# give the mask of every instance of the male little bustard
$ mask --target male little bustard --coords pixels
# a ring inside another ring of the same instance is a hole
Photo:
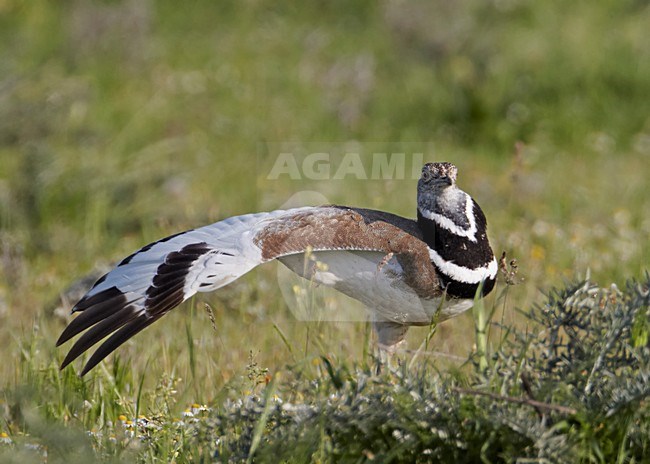
[[[439,321],[458,315],[471,307],[476,293],[481,283],[483,296],[491,291],[495,283],[497,265],[487,237],[485,216],[477,203],[456,185],[457,169],[452,163],[428,163],[423,167],[417,193],[417,221],[380,211],[341,206],[306,207],[237,216],[200,228],[176,234],[147,245],[123,260],[111,271],[98,280],[92,288],[74,307],[72,312],[82,312],[64,330],[57,342],[57,347],[85,330],[61,363],[63,368],[106,336],[110,336],[91,356],[82,371],[82,376],[123,343],[197,292],[212,291],[228,284],[262,263],[277,259],[297,274],[337,290],[364,303],[371,311],[380,346],[390,350],[402,341],[409,325],[429,325],[434,317]],[[325,265],[306,269],[303,256],[308,249]]]

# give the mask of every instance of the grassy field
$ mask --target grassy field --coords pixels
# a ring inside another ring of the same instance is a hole
[[[567,2],[494,1],[330,2],[299,6],[291,2],[223,2],[119,1],[63,2],[0,0],[0,354],[0,458],[21,460],[82,461],[90,452],[108,460],[180,461],[203,456],[201,447],[188,444],[185,424],[254,397],[296,403],[309,400],[310,386],[337,379],[338,371],[349,365],[349,378],[361,379],[372,365],[372,335],[366,322],[297,321],[277,282],[284,276],[275,264],[264,266],[219,292],[194,298],[127,344],[82,380],[77,377],[78,363],[60,373],[57,367],[65,353],[53,345],[68,320],[70,302],[61,302],[63,291],[78,279],[106,267],[145,244],[169,234],[247,212],[273,209],[317,200],[380,209],[414,217],[416,181],[408,175],[366,180],[350,174],[342,179],[268,178],[281,152],[332,153],[332,173],[340,166],[341,154],[356,152],[370,173],[373,153],[405,153],[407,167],[422,153],[425,161],[450,160],[459,167],[459,184],[477,199],[487,215],[492,248],[518,260],[517,286],[500,283],[484,305],[495,310],[488,347],[495,352],[510,332],[503,327],[534,327],[522,314],[545,301],[542,292],[588,276],[604,288],[643,277],[650,261],[650,122],[647,102],[650,91],[650,50],[646,33],[650,9],[639,1]],[[411,329],[406,364],[430,375],[469,375],[468,357],[477,353],[472,312],[437,327],[423,354],[414,355],[431,328]],[[141,414],[157,427],[148,442],[133,438],[133,421]],[[317,303],[345,307],[348,301],[326,293]],[[327,439],[321,454],[310,455],[313,460],[328,461]],[[266,418],[250,439],[259,446]]]

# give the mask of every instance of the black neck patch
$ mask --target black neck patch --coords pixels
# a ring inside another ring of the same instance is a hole
[[[456,298],[471,299],[475,298],[480,284],[470,284],[456,281],[447,277],[444,273],[440,273],[440,279],[442,287],[446,289],[448,295]],[[496,278],[486,279],[483,283],[483,287],[480,296],[482,297],[488,295],[493,289],[496,282]]]
[[[494,256],[487,237],[487,227],[485,217],[477,204],[474,202],[474,210],[476,226],[476,241],[472,241],[468,237],[460,236],[436,223],[436,221],[423,216],[419,210],[417,217],[418,224],[423,232],[424,240],[431,249],[436,251],[443,260],[470,270],[474,270],[488,265],[493,261]],[[474,298],[480,284],[461,282],[446,274],[443,270],[436,266],[442,284],[447,290],[448,295],[459,298]],[[482,296],[487,295],[493,288],[495,284],[495,278],[489,278],[483,282]]]
[[[457,265],[465,267],[469,269],[475,269],[489,263],[493,258],[493,253],[488,241],[486,227],[484,221],[477,221],[476,241],[471,241],[469,238],[457,235],[445,228],[438,225],[434,220],[426,218],[418,211],[417,221],[424,234],[424,241],[446,261],[450,261]]]

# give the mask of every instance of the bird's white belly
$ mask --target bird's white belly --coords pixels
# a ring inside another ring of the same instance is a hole
[[[396,258],[387,256],[381,252],[367,251],[317,251],[306,254],[297,254],[283,257],[279,260],[295,273],[315,283],[334,288],[340,292],[363,303],[372,312],[375,319],[398,322],[407,325],[427,325],[434,321],[441,321],[459,314],[472,306],[472,300],[460,300],[456,299],[441,301],[441,298],[429,299],[420,298],[402,279],[403,271]]]

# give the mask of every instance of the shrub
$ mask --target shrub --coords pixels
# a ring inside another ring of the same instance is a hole
[[[377,377],[371,367],[336,367],[323,357],[326,375],[316,380],[294,382],[276,388],[272,381],[262,395],[229,402],[212,411],[210,419],[199,424],[192,444],[227,462],[255,457],[255,462],[301,462],[313,459],[322,462],[378,461],[383,462],[513,462],[523,458],[531,462],[644,462],[650,442],[650,411],[647,400],[650,389],[650,350],[648,345],[650,282],[648,274],[643,282],[630,282],[622,292],[615,285],[603,289],[588,281],[549,292],[544,304],[533,307],[527,315],[530,324],[522,329],[510,328],[510,334],[490,359],[490,367],[482,373],[477,362],[470,362],[470,372],[438,372],[429,364],[410,371],[404,367]]]

